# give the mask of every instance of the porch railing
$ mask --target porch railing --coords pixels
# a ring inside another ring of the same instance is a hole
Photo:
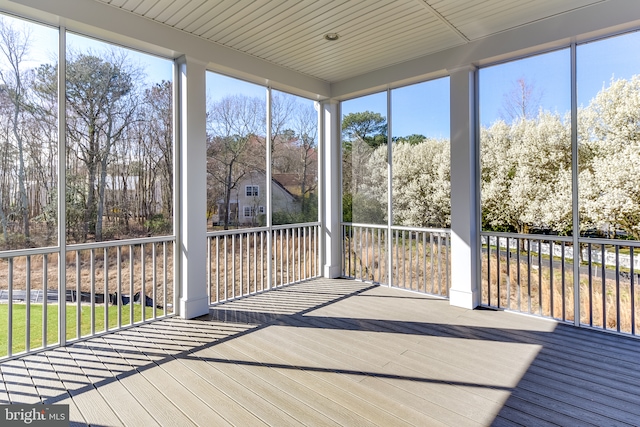
[[[376,283],[385,284],[396,287],[444,297],[448,297],[450,284],[450,231],[445,229],[416,228],[365,224],[343,223],[343,257],[342,273],[344,277]]]
[[[70,342],[174,314],[177,305],[173,271],[174,237],[157,237],[152,238],[81,244],[66,246],[65,254],[61,255],[60,248],[41,248],[0,252],[0,283],[7,284],[0,289],[0,315],[7,320],[7,329],[0,332],[0,359],[7,358],[57,346],[62,342]],[[61,265],[65,271],[60,272]]]
[[[208,286],[211,303],[223,302],[320,276],[319,246],[320,232],[320,223],[306,223],[304,224],[282,225],[269,228],[242,229],[212,232],[208,233]]]
[[[486,232],[482,232],[482,305],[502,308],[579,324],[604,330],[636,335],[640,324],[640,317],[636,312],[640,306],[638,287],[640,280],[640,242],[608,239],[578,238],[579,250],[575,251],[572,237]],[[579,264],[577,285],[574,282],[574,260]]]

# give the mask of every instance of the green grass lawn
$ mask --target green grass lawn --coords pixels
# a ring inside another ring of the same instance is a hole
[[[12,345],[12,353],[26,351],[26,304],[16,303],[13,306]],[[30,309],[31,313],[30,342],[31,349],[42,347],[43,323],[43,305],[32,303]],[[58,304],[47,304],[47,346],[58,342]],[[0,357],[7,355],[8,347],[8,304],[0,304]],[[66,319],[67,325],[66,334],[67,340],[77,338],[77,306],[69,304],[66,307]],[[81,336],[89,335],[91,331],[91,306],[84,304],[81,308]],[[104,323],[104,306],[95,304],[95,332],[105,331]],[[108,306],[108,321],[110,329],[117,327],[117,306]],[[122,306],[122,316],[121,325],[130,325],[130,305]],[[134,322],[142,321],[142,312],[140,304],[134,304]],[[145,320],[153,317],[153,307],[145,307]],[[163,310],[156,308],[156,316],[163,315]]]

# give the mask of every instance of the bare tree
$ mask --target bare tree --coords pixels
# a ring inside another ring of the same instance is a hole
[[[25,110],[26,92],[23,64],[27,59],[27,55],[30,47],[30,32],[27,27],[18,28],[4,18],[0,18],[0,51],[3,57],[7,62],[7,69],[0,69],[0,79],[3,85],[2,91],[12,106],[12,111],[10,123],[13,138],[18,151],[18,178],[20,201],[19,213],[22,219],[23,232],[27,245],[30,239],[30,232],[29,227],[30,223],[29,206],[25,180],[25,144],[22,126],[23,115]]]
[[[104,205],[107,171],[114,147],[121,139],[126,129],[135,119],[135,114],[139,101],[136,84],[140,77],[141,72],[129,61],[127,55],[114,50],[106,58],[91,52],[77,54],[72,51],[67,60],[67,103],[70,113],[67,121],[69,138],[75,146],[77,153],[87,170],[87,190],[86,209],[84,219],[84,239],[86,239],[91,224],[93,224],[96,242],[102,240]]]
[[[222,212],[219,213],[225,229],[228,229],[230,220],[231,196],[233,191],[241,180],[253,170],[264,171],[265,165],[260,163],[259,159],[264,159],[263,149],[264,145],[264,137],[259,136],[266,130],[265,100],[258,98],[241,95],[232,95],[224,98],[214,103],[209,107],[208,118],[208,156],[210,160],[208,164],[208,174],[216,184],[221,184],[223,201]]]
[[[523,76],[512,83],[510,90],[503,95],[502,118],[508,123],[521,119],[532,119],[537,116],[543,94],[542,90],[538,90],[533,82],[527,81]]]

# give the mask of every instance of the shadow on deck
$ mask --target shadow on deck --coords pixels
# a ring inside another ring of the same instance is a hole
[[[640,419],[640,341],[504,312],[461,309],[449,306],[448,301],[353,281],[317,279],[213,307],[208,315],[194,320],[166,319],[1,364],[0,403],[69,403],[73,425],[91,425],[355,425],[635,425]]]

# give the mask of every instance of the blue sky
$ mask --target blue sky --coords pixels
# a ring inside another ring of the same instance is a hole
[[[513,88],[514,82],[521,78],[534,87],[534,91],[540,96],[540,105],[543,109],[562,114],[570,110],[570,53],[568,48],[479,69],[480,119],[482,126],[487,126],[503,116],[504,96]],[[614,78],[629,78],[635,74],[640,74],[640,31],[580,45],[577,49],[578,105],[586,106],[591,98]],[[449,138],[449,79],[447,77],[392,90],[392,136],[406,136],[414,133],[439,138]],[[208,99],[215,100],[229,94],[241,94],[266,98],[266,89],[260,86],[210,72],[206,74]],[[43,62],[51,62],[57,51],[57,29],[16,20],[19,25],[28,25],[31,29],[33,51],[28,66],[36,66]],[[129,50],[131,57],[146,69],[148,83],[172,79],[172,61],[135,51]],[[342,102],[343,115],[353,112],[370,110],[387,116],[386,95],[383,92]],[[109,49],[111,45],[88,38],[69,33],[67,37],[69,46],[81,50],[92,49],[96,51]]]
[[[486,127],[503,116],[504,97],[521,77],[530,84],[540,96],[540,106],[544,109],[562,114],[570,110],[570,49],[560,50],[480,69],[479,73],[480,115],[481,124]],[[640,31],[580,45],[577,49],[577,72],[578,106],[587,106],[590,100],[604,87],[608,86],[612,77],[628,79],[635,74],[640,74]],[[404,136],[416,133],[434,137],[449,137],[449,88],[448,77],[398,89],[392,90],[392,132],[394,136]],[[343,116],[352,112],[370,110],[386,116],[386,96],[384,92],[342,102]]]

